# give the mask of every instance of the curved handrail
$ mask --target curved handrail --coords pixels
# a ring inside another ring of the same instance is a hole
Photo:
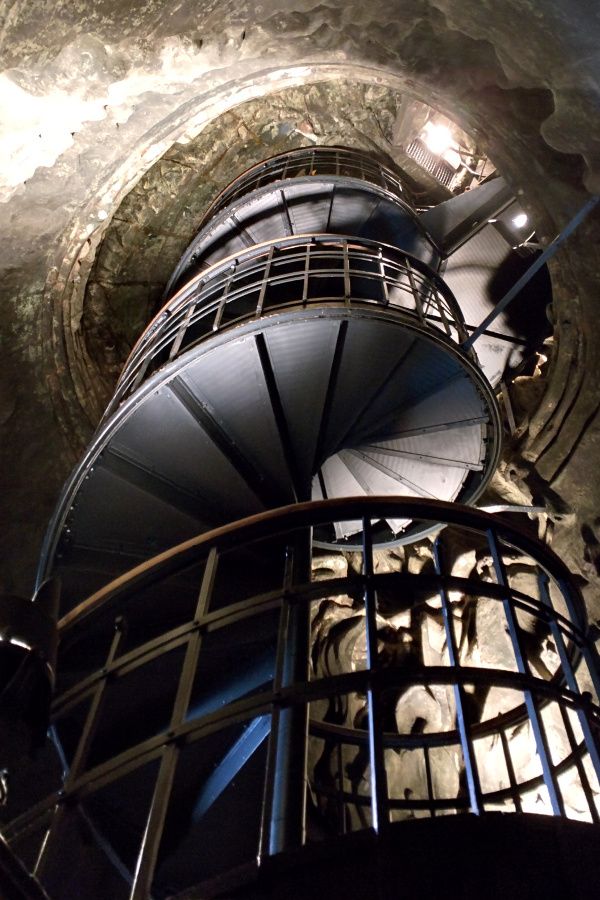
[[[270,752],[264,756],[266,794],[274,780],[271,762],[282,738],[276,724],[280,715],[293,715],[322,700],[341,704],[343,718],[332,728],[318,705],[311,707],[310,736],[325,742],[324,759],[332,748],[352,748],[358,769],[382,772],[382,791],[341,774],[336,790],[313,770],[314,796],[343,806],[362,805],[389,822],[390,810],[483,812],[506,805],[521,811],[531,790],[547,789],[553,814],[567,816],[577,812],[558,779],[579,776],[592,821],[599,819],[586,766],[588,762],[600,773],[600,759],[596,733],[600,720],[598,659],[588,634],[582,597],[561,560],[527,532],[497,515],[440,501],[369,496],[358,498],[305,502],[255,515],[178,544],[119,577],[65,615],[59,624],[67,671],[70,658],[76,683],[68,681],[53,707],[53,722],[68,729],[84,708],[90,711],[64,786],[11,823],[8,832],[14,840],[40,826],[55,806],[61,810],[74,801],[82,802],[151,762],[164,762],[184,748],[235,728],[245,735],[261,720],[261,742],[270,730]],[[185,677],[191,691],[205,647],[210,665],[210,636],[222,631],[214,646],[235,646],[236,636],[257,633],[268,640],[271,663],[262,680],[196,705],[176,703],[177,715],[166,705],[156,726],[116,736],[119,719],[106,721],[106,744],[88,758],[90,735],[100,728],[99,701],[107,685],[128,684],[131,692],[157,660],[178,658],[180,684],[187,659],[196,659]],[[267,539],[267,554],[308,543],[307,529],[340,520],[361,518],[364,539],[362,572],[311,582],[308,568],[288,567],[281,581],[256,584],[265,592],[248,597],[242,584],[239,595],[226,578],[224,595],[219,592],[219,572],[228,568],[227,550],[251,550]],[[491,574],[458,576],[444,558],[443,539],[433,542],[431,571],[374,573],[372,521],[390,517],[405,517],[457,527],[459,535],[475,533],[476,541],[466,543],[482,552]],[[375,650],[361,665],[337,657],[332,671],[328,663],[283,679],[277,671],[290,646],[289,615],[292,608],[308,620],[311,606],[342,594],[352,597],[361,638],[375,643]],[[378,647],[382,618],[391,614],[380,599],[394,595],[419,623],[428,608],[430,616],[443,615],[446,646],[435,655],[388,660]],[[464,611],[472,598],[496,603],[508,634],[503,657],[465,659],[457,650],[455,603]],[[194,610],[188,608],[157,635],[143,623],[126,602],[154,584],[160,589],[147,599],[152,603],[173,585],[167,579],[189,568],[191,595],[199,597]],[[403,753],[423,753],[426,765],[444,774],[444,763],[428,753],[441,747],[469,777],[468,801],[456,783],[435,791],[430,776],[425,794],[407,795],[397,771],[386,781],[386,765],[403,766]],[[425,729],[414,730],[409,722],[371,717],[374,704],[401,703],[411,688],[428,691],[437,688],[454,692],[454,713]],[[540,644],[524,644],[521,614],[536,622],[530,633],[551,635],[558,659],[542,672],[535,665]],[[90,637],[106,634],[113,602],[119,607],[114,636],[104,660],[86,650]],[[465,712],[465,689],[486,693],[491,689],[505,692],[504,703]],[[509,776],[488,777],[481,755],[490,752],[490,741],[504,758]],[[548,749],[550,722],[563,721],[567,738],[557,755]],[[509,567],[515,558],[532,569],[535,588],[523,588]],[[524,735],[528,754],[538,753],[542,772],[519,761],[522,747],[516,734]],[[346,712],[355,702],[369,717],[369,723]],[[50,828],[56,842],[61,826],[60,813]],[[569,721],[574,714],[584,737],[577,736]],[[597,698],[587,694],[586,666]],[[134,639],[123,640],[128,618]],[[169,800],[171,785],[164,786],[164,800]]]
[[[558,582],[567,585],[576,613],[571,617],[575,622],[580,618],[584,607],[581,595],[574,583],[566,566],[550,548],[542,544],[522,529],[496,515],[455,503],[408,498],[393,498],[378,496],[368,496],[357,498],[330,499],[293,504],[257,514],[217,528],[176,545],[133,568],[97,591],[60,619],[59,629],[63,631],[82,621],[108,601],[112,602],[150,583],[155,579],[179,571],[214,546],[220,551],[298,529],[326,524],[335,521],[363,518],[408,518],[443,525],[455,525],[480,532],[494,531],[502,541],[521,550],[536,560],[545,571]]]
[[[361,238],[321,235],[299,235],[264,242],[221,260],[193,278],[157,314],[133,347],[119,380],[107,414],[113,410],[127,394],[136,389],[151,370],[153,359],[158,358],[155,368],[164,363],[163,355],[173,359],[187,348],[186,337],[202,322],[200,339],[204,339],[249,318],[254,318],[294,302],[309,306],[341,301],[351,306],[357,302],[366,302],[384,309],[401,310],[415,316],[421,327],[444,333],[457,345],[467,339],[463,316],[456,298],[441,278],[418,258],[387,244]],[[232,320],[226,321],[224,314],[237,304],[242,304]],[[284,292],[295,291],[293,302]],[[316,296],[311,296],[310,291],[316,285]]]
[[[332,146],[314,146],[299,148],[278,154],[248,168],[218,194],[204,215],[200,228],[233,200],[261,186],[275,181],[298,177],[301,174],[328,175],[346,175],[386,189],[398,199],[404,200],[405,191],[399,176],[389,168],[366,153],[352,148]],[[308,173],[302,173],[303,166],[308,166]]]

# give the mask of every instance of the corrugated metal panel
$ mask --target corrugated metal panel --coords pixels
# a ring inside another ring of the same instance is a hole
[[[447,433],[442,439],[445,443],[448,439],[447,432],[454,430],[445,428],[448,424],[459,423],[461,428],[465,425],[474,424],[482,420],[487,421],[487,412],[478,393],[465,375],[450,383],[441,385],[435,393],[401,410],[387,429],[389,437],[403,437],[406,431],[412,432],[423,429],[433,434],[435,429]]]
[[[282,497],[292,499],[290,476],[285,460],[277,425],[271,404],[254,338],[248,336],[230,342],[202,355],[182,373],[182,377],[193,393],[205,403],[223,428],[235,442],[243,454],[278,487]]]
[[[308,321],[267,329],[265,337],[285,415],[295,456],[304,479],[309,480],[313,475],[312,467],[319,435],[323,411],[340,324],[333,321]]]
[[[157,393],[153,401],[140,404],[125,422],[112,446],[119,451],[141,462],[188,491],[196,489],[202,476],[203,492],[215,507],[223,511],[223,520],[228,521],[260,511],[263,507],[244,480],[198,423],[167,387]]]
[[[294,234],[307,234],[322,233],[329,230],[327,225],[331,203],[332,189],[330,185],[323,185],[319,191],[313,191],[307,196],[296,196],[288,198],[288,206]]]
[[[70,529],[76,543],[80,546],[106,549],[117,555],[121,552],[145,558],[208,528],[211,524],[205,520],[206,510],[199,501],[197,517],[186,513],[156,496],[153,492],[151,483],[144,489],[107,469],[103,464],[98,464],[92,476],[80,490],[77,503],[71,516]]]
[[[454,500],[463,482],[468,470],[456,467],[447,467],[433,464],[422,459],[413,459],[391,455],[382,450],[378,452],[362,446],[361,450],[367,459],[379,464],[399,479],[404,486],[415,490],[418,496],[428,497],[441,500]]]
[[[325,430],[324,448],[329,455],[337,450],[342,440],[366,407],[376,398],[398,361],[410,349],[415,337],[398,327],[386,327],[385,323],[364,319],[352,319],[349,323],[334,401]]]
[[[482,451],[480,429],[477,425],[463,425],[460,431],[460,443],[457,449],[457,455],[452,455],[454,449],[449,445],[455,441],[447,435],[441,440],[439,434],[433,433],[427,433],[403,437],[388,441],[377,441],[372,445],[384,449],[389,449],[411,456],[423,456],[444,466],[451,466],[456,464],[460,466],[471,465],[480,468]]]
[[[423,496],[418,490],[401,481],[391,473],[388,473],[374,465],[364,455],[360,450],[345,450],[340,452],[340,456],[357,480],[364,488],[368,488],[364,493],[397,496]],[[408,520],[402,519],[387,520],[393,532],[397,533],[406,527]]]
[[[371,403],[352,433],[353,443],[371,441],[371,436],[384,434],[391,423],[395,420],[400,411],[404,411],[419,403],[428,396],[452,385],[457,378],[464,379],[463,370],[456,359],[429,341],[418,338],[414,343],[407,354],[399,357],[401,364],[396,367]],[[444,394],[451,398],[452,389]]]

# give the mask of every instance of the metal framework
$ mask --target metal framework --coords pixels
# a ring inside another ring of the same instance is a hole
[[[588,635],[583,602],[565,567],[549,549],[495,516],[450,504],[371,497],[299,504],[265,513],[189,540],[128,572],[69,611],[59,623],[64,656],[62,683],[53,705],[53,723],[68,774],[62,788],[12,823],[6,834],[17,851],[33,842],[38,848],[37,874],[43,885],[46,871],[61,851],[64,829],[85,817],[94,821],[95,800],[108,786],[131,791],[128,781],[140,773],[149,801],[129,813],[133,843],[112,843],[121,860],[125,897],[146,898],[161,884],[157,859],[165,864],[165,823],[174,804],[181,803],[181,784],[197,785],[189,827],[198,830],[248,766],[263,785],[243,810],[251,855],[268,855],[317,838],[309,818],[320,817],[327,836],[366,826],[382,833],[397,817],[536,810],[599,823],[600,675],[597,652]],[[108,690],[125,688],[129,679],[147,671],[150,703],[153,662],[177,653],[175,688],[163,726],[133,745],[124,737],[120,752],[103,759],[92,751],[102,742],[102,712]],[[322,599],[341,595],[351,598],[364,630],[365,666],[318,678],[310,664],[307,622]],[[432,565],[418,576],[403,571],[377,575],[373,565],[372,522],[391,516],[447,525],[434,544]],[[363,519],[362,573],[311,582],[306,562],[310,529],[336,520]],[[445,635],[441,664],[430,665],[421,654],[393,664],[383,658],[379,640],[391,603],[412,614],[442,616]],[[262,673],[236,691],[234,659],[211,697],[199,700],[198,679],[215,635],[235,649],[242,633],[262,635],[270,661]],[[459,613],[466,602],[496,609],[509,637],[507,655],[492,666],[464,662]],[[453,721],[447,728],[432,730],[390,728],[389,707],[413,687],[449,690],[453,697]],[[151,591],[156,605],[185,590],[195,599],[163,629],[144,640],[145,614],[140,617],[137,600]],[[465,537],[490,561],[493,578],[454,576],[448,548]],[[196,844],[197,864],[185,866],[176,887],[184,890],[191,872],[196,881],[213,874],[210,845]],[[254,589],[243,591],[241,580],[233,598],[226,589],[227,575],[239,551],[245,554]],[[365,714],[359,724],[342,723],[322,710],[338,709],[355,697],[363,697]],[[540,671],[533,634],[552,640],[558,662],[553,670]],[[501,710],[487,717],[474,711],[473,692],[502,695]],[[274,586],[260,574],[263,555],[281,557],[282,582]],[[527,566],[538,589],[528,594],[513,585],[514,562]],[[402,768],[417,760],[424,774],[421,793],[407,788]],[[100,666],[91,665],[84,651],[90,636],[107,645]],[[460,776],[451,791],[437,774],[451,755]],[[211,762],[199,784],[194,778],[194,746]],[[497,757],[492,773],[485,762],[493,752]],[[315,753],[331,764],[314,767]],[[69,659],[74,660],[75,682],[69,675]],[[251,577],[254,558],[259,579]]]
[[[600,672],[581,597],[554,553],[499,518],[438,499],[475,500],[488,483],[498,460],[501,425],[494,393],[471,346],[486,323],[474,331],[435,268],[511,198],[499,180],[418,216],[395,174],[367,155],[342,148],[308,148],[275,157],[241,175],[215,200],[167,287],[168,301],[134,346],[101,426],[61,495],[43,547],[39,576],[62,578],[59,659],[51,728],[64,776],[53,792],[14,820],[4,833],[50,896],[64,900],[73,892],[63,870],[70,860],[95,877],[110,872],[113,900],[163,900],[230,871],[312,843],[362,830],[384,835],[400,819],[495,812],[538,812],[600,824]],[[423,566],[380,571],[376,550],[416,541]],[[313,575],[313,551],[334,546],[355,554],[345,575]],[[336,644],[338,628],[318,630],[327,614],[341,628],[347,643]]]
[[[107,416],[154,371],[167,362],[176,358],[202,339],[241,322],[299,305],[303,307],[337,303],[358,311],[361,305],[408,313],[426,330],[440,331],[457,344],[466,341],[468,336],[458,303],[442,279],[420,260],[391,246],[353,237],[338,238],[329,234],[287,238],[258,245],[216,264],[192,280],[167,304],[150,324],[132,351],[107,411]]]
[[[201,227],[218,213],[238,198],[268,184],[283,180],[322,175],[357,179],[382,188],[403,203],[407,200],[406,193],[398,176],[390,169],[377,160],[363,153],[350,148],[318,146],[298,149],[272,157],[250,168],[235,179],[213,202],[204,216]]]

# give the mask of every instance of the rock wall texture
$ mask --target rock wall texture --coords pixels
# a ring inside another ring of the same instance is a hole
[[[377,638],[380,669],[397,668],[408,678],[406,683],[380,694],[378,716],[387,735],[447,735],[456,727],[457,711],[454,690],[450,684],[419,683],[424,670],[449,666],[447,635],[439,593],[425,587],[407,603],[398,585],[378,591]],[[474,754],[483,793],[489,795],[509,789],[510,779],[505,750],[521,785],[540,774],[539,763],[531,721],[515,713],[524,699],[519,691],[483,681],[466,687],[462,708],[472,730],[487,722],[489,733],[474,741]],[[372,826],[370,805],[357,799],[371,797],[370,764],[367,746],[338,740],[326,735],[310,737],[309,762],[315,804],[332,828],[338,828],[341,817],[347,832]],[[421,747],[387,747],[384,756],[389,797],[409,803],[408,807],[392,809],[392,821],[430,816],[430,810],[417,804],[432,797],[446,801],[466,796],[465,763],[460,747],[450,741],[427,748],[427,757]],[[367,668],[365,611],[360,589],[354,594],[335,594],[312,604],[312,667],[315,679],[335,677]],[[449,590],[448,600],[459,665],[465,669],[516,671],[515,657],[501,602],[462,590]],[[485,541],[453,530],[442,537],[447,573],[475,584],[495,583],[494,564]],[[517,612],[524,650],[534,677],[549,683],[560,668],[559,651],[545,622],[522,607]],[[368,730],[370,697],[365,693],[347,692],[311,704],[312,719],[347,729]],[[410,546],[379,552],[374,565],[375,574],[401,573],[427,576],[435,571],[431,541],[425,540]],[[506,578],[512,589],[535,601],[541,600],[538,567],[532,558],[514,550],[507,559]],[[363,557],[358,553],[323,554],[313,561],[313,580],[324,581],[361,575]],[[555,764],[571,754],[568,723],[558,704],[547,703],[543,719]],[[561,785],[567,818],[586,819],[590,813],[575,766],[566,767]],[[523,812],[551,814],[550,800],[543,785],[523,786],[521,800]],[[487,810],[514,812],[513,798],[488,799]],[[590,761],[585,762],[587,776],[595,799],[599,790]],[[502,737],[492,722],[513,715],[512,721]],[[567,612],[554,585],[550,590],[555,607],[563,616]],[[579,671],[580,690],[593,691],[588,673]],[[347,795],[342,803],[339,791]]]
[[[349,143],[381,151],[393,160],[398,152],[395,124],[401,97],[421,99],[448,114],[483,146],[517,191],[545,241],[549,240],[600,184],[599,76],[600,10],[590,3],[524,0],[377,0],[367,5],[346,0],[248,3],[100,0],[92,5],[64,0],[14,0],[0,12],[0,270],[2,274],[0,389],[3,560],[0,576],[4,590],[29,593],[41,534],[63,478],[90,436],[124,354],[158,297],[168,269],[213,193],[246,165],[269,153],[305,142]],[[519,409],[521,427],[503,469],[505,488],[550,502],[556,546],[593,588],[599,566],[598,493],[593,476],[599,433],[596,372],[600,322],[595,310],[599,276],[592,252],[600,232],[598,215],[589,219],[552,265],[554,340],[549,364]]]

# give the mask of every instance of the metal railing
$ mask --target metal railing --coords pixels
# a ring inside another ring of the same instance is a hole
[[[128,833],[118,824],[99,842],[109,856],[118,854],[130,898],[143,898],[168,884],[179,891],[216,873],[212,859],[215,820],[209,816],[232,790],[241,790],[235,815],[243,822],[246,844],[229,858],[227,866],[290,848],[299,843],[366,827],[381,832],[399,818],[465,813],[536,811],[599,823],[600,727],[598,654],[588,634],[583,601],[564,566],[550,550],[497,517],[461,506],[429,501],[371,497],[300,504],[255,516],[178,545],[119,578],[64,615],[60,623],[63,685],[54,701],[53,720],[67,771],[64,786],[9,825],[6,834],[16,851],[38,833],[40,850],[35,874],[50,888],[53,859],[58,859],[65,829],[82,817],[101,834],[106,790],[116,791]],[[446,530],[420,548],[430,562],[416,575],[407,566],[380,574],[372,543],[372,523],[390,517],[446,524]],[[331,578],[311,580],[305,563],[310,530],[337,521],[362,519],[364,539],[360,566]],[[352,652],[309,649],[307,625],[318,620],[322,606],[352,613]],[[178,851],[166,824],[175,809],[180,819],[188,808],[185,866],[177,870]],[[114,718],[109,692],[120,710],[127,695],[126,718]],[[169,659],[170,692],[163,694],[166,669],[151,668]],[[253,668],[244,662],[250,645],[260,663]],[[459,565],[467,553],[473,565],[466,575]],[[142,738],[133,724],[150,718]],[[235,828],[226,809],[220,828]],[[398,640],[411,632],[410,653]],[[308,744],[302,723],[310,715]],[[234,786],[258,784],[254,793]],[[442,712],[430,713],[433,697]],[[335,657],[335,672],[324,664]]]
[[[295,149],[268,159],[246,170],[220,193],[207,211],[200,227],[204,226],[214,215],[238,198],[256,189],[277,181],[308,176],[333,176],[357,179],[382,188],[404,202],[406,198],[400,177],[387,167],[366,153],[349,148],[320,146]]]
[[[258,245],[216,264],[191,280],[158,314],[135,345],[125,367],[108,410],[107,416],[154,371],[176,358],[196,343],[226,328],[277,310],[338,303],[352,308],[367,304],[392,312],[408,313],[422,327],[443,334],[456,345],[467,339],[461,311],[455,298],[443,280],[418,259],[389,245],[357,238],[316,235],[291,237]]]

